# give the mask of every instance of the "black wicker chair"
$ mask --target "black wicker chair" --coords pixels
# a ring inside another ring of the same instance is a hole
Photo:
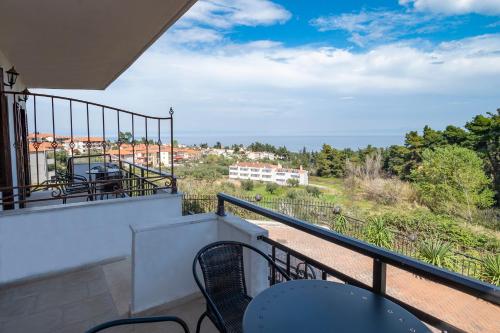
[[[206,299],[207,306],[206,310],[200,317],[197,324],[196,332],[199,333],[202,321],[207,316],[213,323],[220,332],[225,333],[242,332],[242,323],[243,315],[248,304],[252,299],[247,293],[245,278],[243,256],[243,248],[246,248],[259,254],[283,276],[287,281],[291,278],[267,255],[258,249],[247,244],[233,241],[222,241],[207,245],[199,251],[194,260],[192,269],[195,281]],[[203,274],[204,282],[204,287],[201,283],[197,275],[196,266],[198,261]]]
[[[189,333],[189,329],[185,322],[181,319],[177,317],[171,316],[160,316],[156,317],[146,317],[136,318],[120,319],[107,322],[103,323],[88,330],[86,333],[94,333],[113,327],[126,325],[162,322],[175,322],[180,325],[183,329],[185,333]]]

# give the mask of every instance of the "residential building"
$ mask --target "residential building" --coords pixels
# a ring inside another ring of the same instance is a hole
[[[259,152],[247,151],[245,154],[246,157],[251,160],[263,160],[265,159],[273,161],[276,158],[274,153],[266,152]]]
[[[239,162],[229,167],[229,179],[248,179],[257,181],[272,182],[282,185],[288,185],[290,179],[294,179],[298,181],[299,185],[308,185],[308,171],[304,170],[302,166],[298,169],[291,169],[283,168],[280,164],[276,165],[270,164],[251,162]]]

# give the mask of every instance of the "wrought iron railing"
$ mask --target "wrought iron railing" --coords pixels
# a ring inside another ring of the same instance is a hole
[[[240,197],[240,199],[257,204],[262,207],[270,209],[320,226],[327,227],[342,234],[359,239],[363,239],[363,235],[368,222],[364,221],[339,213],[338,207],[332,203],[327,203],[314,200],[302,200],[267,198],[263,197],[258,200],[254,197]],[[495,254],[484,249],[468,248],[464,251],[464,249],[451,251],[451,255],[449,260],[450,268],[454,271],[470,277],[481,279],[484,272],[484,266],[482,257]],[[217,199],[216,195],[194,195],[184,194],[183,207],[183,213],[188,214],[213,212],[217,205]],[[419,242],[417,237],[394,230],[390,232],[394,235],[390,249],[407,256],[418,257],[419,249]],[[233,213],[247,219],[257,219],[262,218],[262,216],[237,207],[232,206],[228,209]],[[345,217],[345,223],[341,227],[337,228],[335,222],[340,216]],[[466,252],[476,253],[476,256],[471,255]]]
[[[225,216],[226,203],[253,213],[280,223],[309,235],[371,259],[372,263],[372,280],[371,284],[336,268],[309,257],[268,237],[261,237],[261,240],[269,244],[271,249],[270,254],[274,261],[282,265],[286,272],[297,278],[314,278],[339,280],[349,284],[355,285],[383,295],[411,312],[423,321],[443,332],[464,332],[466,331],[428,312],[420,306],[409,303],[396,295],[387,293],[387,289],[392,287],[387,282],[387,266],[407,272],[446,287],[472,296],[490,303],[496,306],[500,305],[500,288],[496,286],[427,264],[417,260],[364,242],[359,240],[266,208],[230,195],[219,193],[217,197],[217,215]],[[276,276],[277,272],[270,268],[270,281],[280,281],[280,277]]]
[[[166,189],[176,192],[173,158],[173,109],[168,110],[167,116],[148,116],[117,108],[72,98],[33,93],[17,92],[3,92],[13,104],[14,116],[15,155],[10,159],[15,160],[17,178],[12,182],[17,185],[0,187],[0,204],[3,209],[24,208],[30,202],[36,202],[61,199],[66,202],[70,198],[96,198],[145,195],[153,194]],[[112,181],[104,179],[109,167],[107,163],[112,163],[120,168],[120,177],[109,177]],[[70,188],[86,187],[80,184],[82,177],[87,178],[88,187],[93,191],[89,196]],[[31,194],[50,190],[52,195],[40,196]],[[100,164],[104,167],[102,174],[92,170]],[[79,177],[59,177],[63,174]],[[74,170],[75,166],[79,167],[79,173]],[[100,175],[101,180],[92,175]]]

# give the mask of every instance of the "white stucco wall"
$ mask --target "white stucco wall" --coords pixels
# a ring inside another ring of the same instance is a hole
[[[89,202],[6,211],[0,212],[0,284],[57,272],[118,257],[131,255],[132,236],[129,228],[130,224],[140,225],[182,215],[182,194],[171,195],[166,193],[151,196]]]
[[[131,313],[137,313],[161,305],[169,303],[195,295],[200,292],[194,280],[192,272],[192,266],[195,255],[203,246],[219,240],[230,240],[244,242],[254,246],[267,253],[267,245],[256,238],[262,235],[267,235],[267,230],[231,215],[220,217],[213,213],[191,215],[158,222],[148,225],[132,225],[133,239],[132,264],[132,294]],[[254,295],[268,286],[267,275],[267,265],[264,259],[245,253],[245,271],[249,293]],[[202,279],[201,271],[198,276]]]

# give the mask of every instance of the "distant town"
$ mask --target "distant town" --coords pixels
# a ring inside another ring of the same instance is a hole
[[[229,179],[247,179],[266,182],[273,182],[279,185],[308,185],[308,172],[301,167],[297,169],[283,167],[281,164],[262,163],[258,161],[276,161],[278,158],[277,154],[266,151],[254,151],[242,145],[236,145],[224,148],[220,144],[210,147],[206,144],[190,146],[175,143],[173,148],[168,144],[159,144],[151,141],[147,142],[143,139],[132,144],[130,139],[124,135],[118,140],[103,141],[102,137],[73,136],[55,135],[47,133],[30,133],[28,136],[30,161],[33,165],[38,164],[39,176],[41,181],[49,179],[54,176],[56,167],[55,158],[64,161],[70,156],[80,156],[84,157],[90,154],[108,154],[114,162],[119,160],[153,168],[168,167],[173,159],[174,164],[179,165],[191,162],[201,162],[202,158],[211,155],[232,159],[236,161],[242,161],[228,167]]]

